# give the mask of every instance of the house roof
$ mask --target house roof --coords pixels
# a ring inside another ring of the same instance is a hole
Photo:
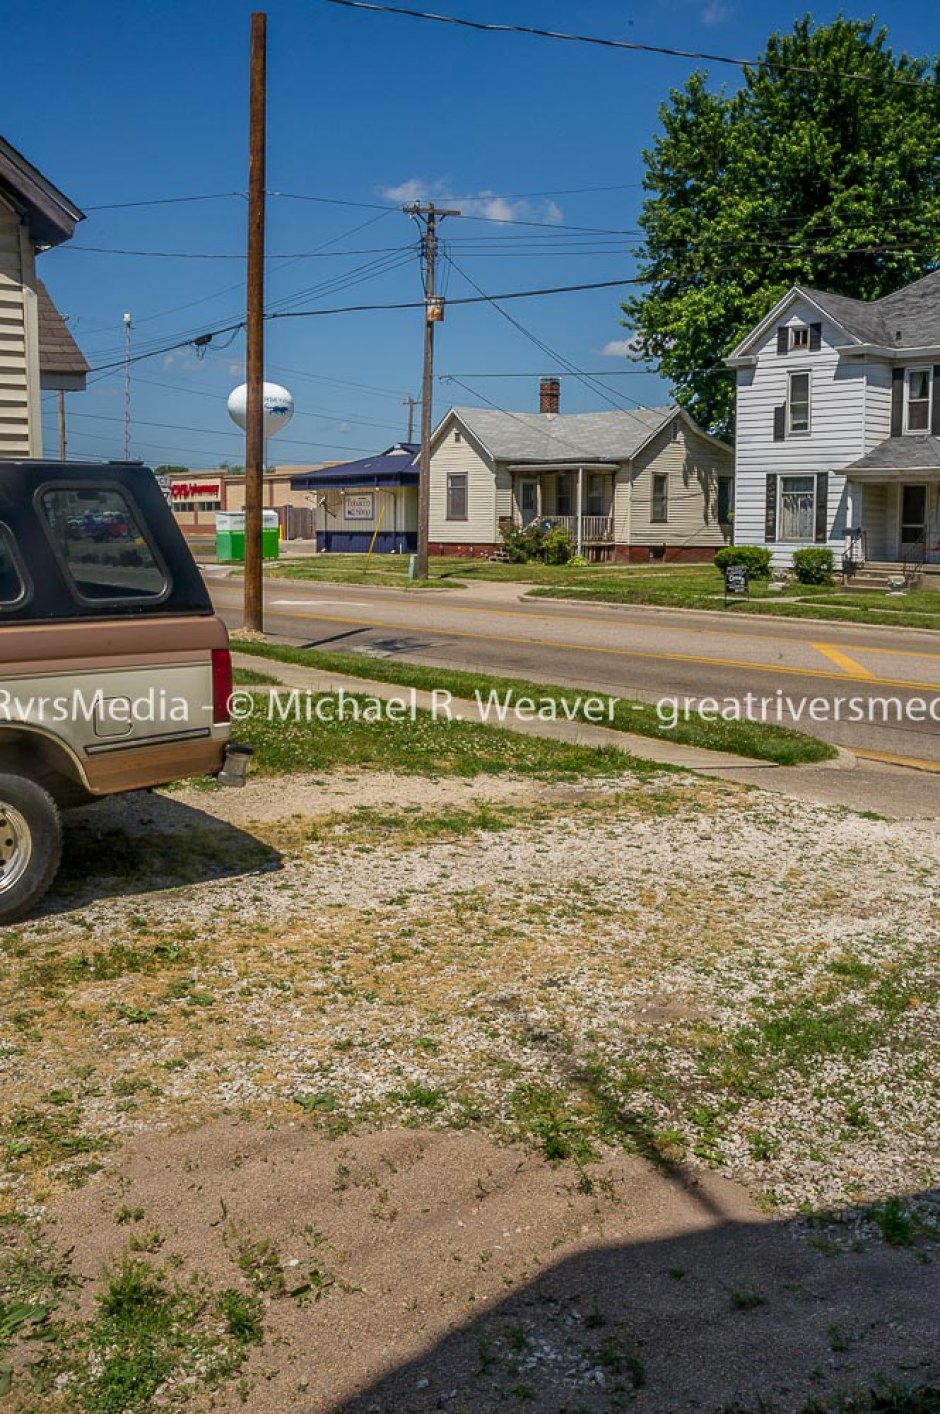
[[[568,414],[520,413],[473,407],[455,407],[451,411],[494,459],[500,461],[540,464],[578,461],[629,461],[651,437],[680,412],[676,404],[625,411]]]
[[[794,286],[779,302],[740,342],[729,357],[729,362],[741,357],[757,338],[783,314],[797,298],[809,301],[857,343],[900,350],[940,346],[940,270],[936,270],[879,300],[867,301],[806,287]]]
[[[846,468],[846,474],[856,471],[915,471],[940,469],[940,437],[927,435],[922,436],[906,435],[905,436],[888,438],[863,457]]]
[[[30,238],[34,245],[45,247],[57,245],[70,238],[77,223],[84,218],[84,213],[6,140],[0,137],[0,195],[7,197],[14,206],[25,211],[28,219]]]
[[[400,486],[417,484],[420,448],[417,443],[396,443],[383,453],[353,462],[336,464],[323,469],[305,473],[291,478],[291,490],[314,490],[331,488]]]
[[[38,314],[39,359],[41,376],[57,378],[63,375],[83,380],[89,369],[88,363],[78,346],[63,317],[54,304],[43,282],[37,279],[36,285]]]

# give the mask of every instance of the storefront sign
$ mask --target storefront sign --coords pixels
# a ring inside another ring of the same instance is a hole
[[[357,520],[370,521],[374,519],[374,493],[365,493],[347,494],[344,499],[344,514],[346,520]]]
[[[173,500],[192,500],[200,498],[218,501],[221,497],[221,488],[220,483],[173,482],[171,494]]]

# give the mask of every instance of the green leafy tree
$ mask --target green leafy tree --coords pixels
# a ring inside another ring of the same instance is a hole
[[[639,273],[648,280],[623,306],[626,325],[635,331],[636,356],[654,359],[693,417],[719,434],[732,434],[735,378],[720,365],[724,356],[792,285],[799,284],[866,299],[881,297],[937,267],[940,256],[940,60],[895,56],[874,21],[839,20],[817,27],[807,15],[787,34],[774,34],[736,92],[709,91],[704,73],[697,72],[659,108],[662,128],[645,154],[647,196],[639,219],[646,238]]]

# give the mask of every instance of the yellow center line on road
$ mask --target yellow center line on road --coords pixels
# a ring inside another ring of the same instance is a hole
[[[432,629],[427,631],[446,637],[562,650],[573,652],[658,661],[670,661],[705,666],[724,667],[839,682],[857,681],[869,686],[874,685],[940,693],[940,684],[867,677],[852,678],[843,673],[828,672],[820,669],[760,663],[687,654],[591,645],[510,635],[492,634],[453,629]],[[280,608],[275,617],[311,620],[367,628],[408,632],[406,626],[357,617],[308,613]]]
[[[809,645],[828,658],[850,676],[856,679],[864,679],[873,680],[877,675],[834,646],[819,642],[814,642]]]

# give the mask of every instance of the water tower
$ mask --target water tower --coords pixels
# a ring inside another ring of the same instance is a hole
[[[262,392],[264,452],[263,461],[266,469],[268,458],[268,441],[290,423],[294,413],[294,402],[292,394],[282,386],[272,383],[264,382]],[[242,384],[234,389],[229,396],[227,405],[229,416],[244,431],[247,421],[247,384]]]

